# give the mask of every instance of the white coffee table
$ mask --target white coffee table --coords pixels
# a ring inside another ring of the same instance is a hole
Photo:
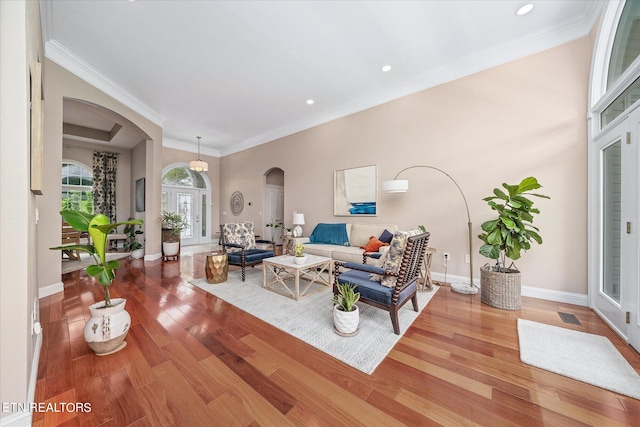
[[[326,257],[308,254],[305,264],[298,264],[294,263],[294,256],[289,255],[285,255],[268,258],[263,259],[263,288],[282,294],[273,288],[282,286],[285,292],[290,296],[297,301],[303,297],[321,291],[332,284],[333,259]],[[304,289],[300,292],[300,277],[309,281]],[[267,269],[272,273],[271,280],[267,282]],[[291,284],[285,283],[293,277],[295,283]],[[319,284],[323,286],[317,286],[311,291],[310,287],[315,284]],[[328,280],[323,276],[323,272],[328,272]]]

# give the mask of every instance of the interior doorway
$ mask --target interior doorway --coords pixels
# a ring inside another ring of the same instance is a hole
[[[280,245],[283,229],[282,227],[276,228],[266,226],[269,224],[282,223],[286,223],[284,216],[284,171],[279,168],[271,168],[265,175],[265,211],[263,228],[264,230],[264,235],[266,239],[271,239]]]

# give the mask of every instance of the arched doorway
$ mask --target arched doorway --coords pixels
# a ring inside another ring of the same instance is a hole
[[[609,2],[602,18],[601,30],[595,47],[590,86],[589,164],[589,305],[622,337],[637,349],[640,349],[640,240],[638,229],[640,222],[638,189],[640,157],[638,146],[640,138],[640,46],[636,40],[640,32],[640,3],[635,1],[619,2]]]
[[[189,226],[181,234],[181,245],[188,245],[211,243],[211,184],[207,175],[190,170],[187,163],[175,163],[163,168],[161,207],[162,212],[180,213]]]

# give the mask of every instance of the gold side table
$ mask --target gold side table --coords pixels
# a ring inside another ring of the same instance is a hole
[[[227,253],[217,252],[207,256],[206,258],[205,271],[208,284],[214,284],[221,283],[227,281],[228,273],[228,262]]]

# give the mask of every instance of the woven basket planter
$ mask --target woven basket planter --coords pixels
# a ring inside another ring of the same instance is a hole
[[[490,306],[502,309],[511,310],[519,310],[521,307],[521,275],[519,271],[512,269],[506,269],[507,272],[493,272],[490,265],[481,266],[481,302]]]

